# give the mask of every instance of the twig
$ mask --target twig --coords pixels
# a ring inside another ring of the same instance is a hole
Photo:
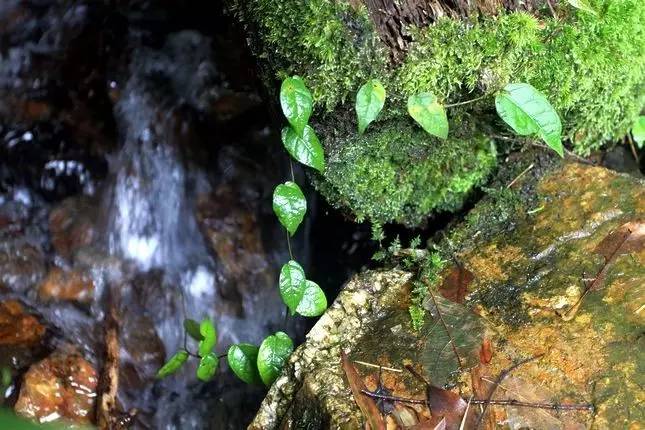
[[[491,94],[484,94],[481,96],[477,97],[473,99],[463,101],[449,104],[445,104],[444,107],[447,108],[459,106],[469,104],[480,100],[485,98],[489,96]]]
[[[532,163],[525,169],[516,177],[508,184],[506,188],[510,188],[523,176],[531,170],[534,166],[534,164]]]
[[[117,408],[117,396],[119,381],[119,349],[118,322],[117,316],[118,300],[113,299],[110,288],[107,293],[108,310],[105,321],[106,325],[105,336],[105,359],[101,375],[101,380],[98,405],[96,413],[97,415],[97,425],[100,430],[111,430],[115,428],[120,414]]]
[[[558,19],[557,15],[554,9],[552,3],[551,5],[551,0],[546,0],[548,6],[552,15],[555,19]]]
[[[514,406],[541,409],[545,409],[561,411],[569,411],[580,410],[594,412],[594,407],[592,404],[584,403],[579,404],[571,403],[544,403],[536,402],[536,403],[520,401],[513,399],[496,400],[482,399],[463,399],[471,404],[485,405]],[[372,398],[411,404],[422,404],[427,405],[426,399],[414,399],[376,393],[363,389],[360,393]]]
[[[354,361],[354,363],[362,365],[368,367],[377,368],[388,371],[402,373],[403,371],[399,369],[392,368],[378,365],[366,362],[360,361]]]
[[[460,424],[459,430],[464,430],[465,428],[466,419],[469,411],[469,409],[473,399],[472,396],[469,399],[465,409],[464,416],[463,414],[462,420]]]
[[[496,390],[499,385],[508,375],[519,367],[525,364],[538,359],[542,357],[545,354],[540,354],[520,361],[516,363],[512,366],[506,369],[499,374],[489,391],[486,397],[486,403],[481,403],[485,405],[484,406],[476,424],[474,429],[478,429],[481,424],[484,417],[487,411],[488,405],[492,404],[490,402]]]
[[[630,133],[627,134],[627,139],[633,156],[637,164],[640,162],[640,158],[639,157],[632,138]]]

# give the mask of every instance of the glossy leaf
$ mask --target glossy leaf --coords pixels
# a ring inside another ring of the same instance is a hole
[[[358,373],[355,367],[348,358],[346,354],[341,349],[341,364],[356,403],[361,411],[366,421],[372,430],[386,430],[386,425],[377,404],[374,399],[364,394],[367,388],[363,380]]]
[[[537,135],[541,137],[549,147],[556,151],[560,156],[564,157],[564,150],[561,140],[562,125],[557,113],[543,94],[529,84],[523,83],[513,83],[506,86],[496,97],[495,103],[498,114],[515,132],[522,136]]]
[[[435,95],[431,93],[422,93],[408,97],[408,111],[411,117],[428,133],[443,139],[447,139],[449,128],[446,112],[443,106],[439,104]]]
[[[298,306],[303,297],[306,286],[306,278],[304,270],[296,261],[291,260],[283,265],[280,272],[279,281],[279,288],[282,299],[289,309],[292,315],[295,313]]]
[[[273,195],[273,209],[281,224],[286,228],[290,235],[293,235],[302,221],[306,212],[307,206],[306,199],[299,186],[295,182],[288,181],[283,184],[278,185],[275,189]]]
[[[187,351],[183,350],[180,350],[173,355],[157,372],[157,378],[163,378],[168,376],[178,371],[187,360],[189,356]]]
[[[639,148],[645,147],[645,116],[639,116],[636,122],[631,131],[634,140]]]
[[[358,129],[360,134],[362,135],[371,122],[373,122],[384,107],[386,92],[382,84],[377,80],[372,79],[363,85],[359,90],[356,96],[356,101],[355,108],[358,120]]]
[[[296,76],[285,79],[282,83],[280,93],[280,101],[283,113],[293,128],[297,135],[302,137],[304,129],[307,124],[312,112],[313,99],[311,94],[300,77]]]
[[[211,380],[215,374],[218,368],[219,360],[217,356],[214,352],[210,352],[210,353],[202,357],[199,363],[196,373],[198,379],[202,381],[207,382]]]
[[[576,8],[590,13],[594,15],[597,15],[597,13],[592,7],[587,0],[567,0],[569,4]]]
[[[200,326],[198,322],[194,320],[190,319],[185,319],[183,323],[184,329],[189,336],[195,340],[200,341],[204,338],[203,337],[200,332]]]
[[[257,366],[260,377],[264,384],[268,386],[272,384],[281,372],[283,367],[293,350],[293,343],[287,334],[279,331],[274,334],[265,338],[259,348],[257,360]]]
[[[199,342],[198,349],[198,353],[200,357],[204,357],[210,353],[211,353],[217,342],[217,331],[215,327],[212,322],[208,319],[204,319],[200,324],[199,330],[201,335],[204,338]]]
[[[324,158],[324,152],[319,140],[314,131],[308,124],[304,129],[304,131],[300,137],[292,127],[284,127],[281,135],[283,144],[291,156],[299,162],[315,169],[322,173],[325,167]]]
[[[313,317],[321,315],[327,309],[327,300],[325,295],[321,288],[313,281],[307,280],[303,295],[296,309],[296,313],[308,317]]]
[[[262,383],[257,366],[257,360],[259,348],[257,346],[244,343],[231,345],[227,353],[228,364],[237,377],[248,384],[260,384]]]

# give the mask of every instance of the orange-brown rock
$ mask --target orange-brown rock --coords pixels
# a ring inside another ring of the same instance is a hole
[[[13,346],[17,345],[28,346],[38,343],[42,338],[46,330],[44,326],[39,322],[37,318],[25,312],[24,308],[18,301],[12,300],[0,302],[0,346]]]
[[[72,197],[65,200],[57,207],[51,211],[49,218],[49,226],[52,244],[57,253],[66,258],[71,258],[78,249],[91,244],[95,240],[97,235],[93,224],[95,204],[86,197]]]
[[[70,353],[58,351],[32,366],[25,375],[15,409],[18,414],[41,422],[59,420],[79,424],[86,424],[91,422],[94,411],[98,378],[95,368],[77,353]]]
[[[85,274],[75,270],[67,271],[56,267],[51,269],[47,276],[41,284],[39,290],[40,297],[44,300],[65,300],[81,302],[87,302],[91,300],[94,290],[94,285],[92,279]]]

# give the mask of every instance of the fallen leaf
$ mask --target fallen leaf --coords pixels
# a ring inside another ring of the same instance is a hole
[[[440,294],[452,302],[463,304],[468,293],[468,288],[474,279],[474,274],[462,266],[454,265],[443,278],[442,284],[439,288]]]
[[[490,339],[486,338],[484,338],[480,350],[480,362],[483,364],[488,364],[491,362],[493,354],[492,345]]]
[[[359,407],[365,419],[372,430],[385,430],[386,428],[385,422],[374,400],[363,393],[363,390],[367,390],[366,386],[357,371],[355,367],[350,361],[345,353],[341,350],[341,363],[346,376],[355,401]]]
[[[445,420],[445,430],[459,430],[467,407],[467,402],[458,394],[435,386],[429,385],[426,389],[426,395],[427,403],[433,418],[443,417]],[[465,428],[473,428],[476,421],[476,417],[474,413],[469,413],[466,419],[466,423]]]
[[[591,291],[600,289],[607,272],[607,268],[613,263],[618,256],[641,250],[645,245],[645,223],[641,221],[632,221],[622,225],[617,229],[609,233],[594,249],[594,253],[598,254],[604,257],[606,262],[588,288]]]
[[[408,430],[447,430],[446,423],[446,419],[441,417],[433,417],[408,428]]]
[[[562,429],[563,425],[562,421],[548,411],[543,409],[512,406],[507,406],[507,421],[511,429],[530,428],[534,430],[549,430]],[[499,398],[514,399],[520,401],[536,403],[543,403],[548,401],[552,397],[549,392],[543,388],[527,382],[519,378],[510,376],[499,386],[501,392]]]
[[[414,408],[400,404],[395,404],[393,409],[392,414],[398,426],[406,429],[414,426],[419,424],[418,414]]]

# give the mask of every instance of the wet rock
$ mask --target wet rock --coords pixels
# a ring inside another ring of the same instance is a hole
[[[37,318],[26,312],[24,308],[18,301],[12,300],[0,301],[0,347],[17,345],[30,346],[35,344],[41,341],[46,331],[45,327],[39,322]]]
[[[413,330],[409,313],[411,290],[420,288],[416,273],[396,269],[364,272],[351,280],[293,354],[283,372],[271,388],[252,425],[252,429],[291,428],[362,428],[364,419],[351,394],[340,364],[340,349],[348,351],[350,359],[400,369],[409,364],[435,385],[447,385],[467,400],[471,395],[485,399],[492,380],[519,360],[540,356],[516,369],[495,391],[494,399],[522,398],[535,402],[593,403],[596,411],[560,412],[493,406],[486,428],[502,428],[505,421],[517,428],[631,428],[644,421],[642,374],[643,350],[645,259],[642,218],[645,213],[645,182],[601,168],[577,164],[554,166],[536,161],[534,171],[506,187],[530,162],[519,160],[498,178],[499,189],[480,202],[437,246],[446,262],[442,270],[435,269],[428,282],[434,293],[425,299],[425,323],[419,331]],[[425,387],[407,372],[382,371],[381,382],[393,395],[423,399]],[[369,390],[376,389],[380,374],[378,369],[354,363]],[[419,417],[429,412],[414,405]],[[613,246],[614,252],[608,255],[605,248]],[[468,276],[454,276],[461,271]]]
[[[54,266],[50,271],[47,276],[41,284],[39,290],[39,295],[42,300],[55,300],[72,301],[86,303],[92,299],[94,291],[94,285],[90,276],[78,270],[65,270]]]
[[[16,413],[25,417],[44,422],[58,420],[78,424],[86,424],[91,422],[94,410],[97,382],[97,373],[93,366],[77,353],[58,351],[32,366],[25,375],[15,407]]]
[[[0,243],[0,289],[4,288],[11,291],[20,292],[24,292],[41,280],[45,273],[45,257],[41,249],[37,247],[19,240],[18,242],[4,242]]]
[[[51,242],[56,252],[65,258],[70,259],[81,248],[90,245],[96,240],[98,235],[95,229],[96,209],[96,205],[91,198],[83,196],[69,198],[65,200],[58,206],[51,211],[49,218],[49,227],[51,235]]]

